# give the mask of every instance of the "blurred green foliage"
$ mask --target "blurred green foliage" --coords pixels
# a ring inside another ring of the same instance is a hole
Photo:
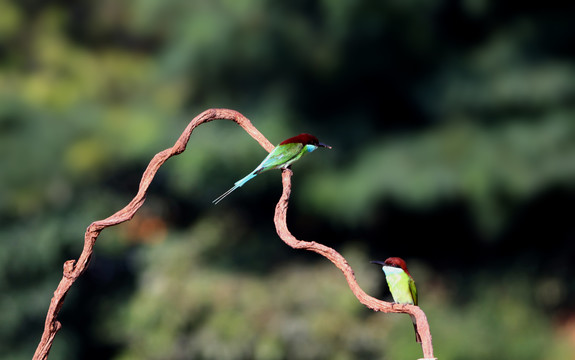
[[[507,204],[501,205],[497,194],[502,194],[513,203],[521,200],[543,189],[551,183],[569,186],[575,174],[575,149],[572,145],[575,138],[575,113],[568,112],[559,116],[550,116],[546,121],[535,124],[513,121],[487,129],[483,129],[469,122],[452,123],[432,132],[406,137],[392,138],[367,146],[366,155],[348,167],[335,170],[325,178],[319,176],[304,189],[306,197],[314,199],[317,209],[333,213],[334,217],[348,220],[355,223],[368,216],[379,202],[380,196],[388,195],[413,206],[427,206],[452,198],[465,197],[484,231],[492,231],[500,228],[514,208]],[[339,191],[346,195],[338,197],[331,195]]]
[[[63,261],[79,257],[85,226],[122,208],[135,194],[142,171],[154,154],[172,145],[191,118],[209,107],[228,107],[242,112],[274,143],[301,132],[312,132],[335,149],[316,152],[295,166],[289,224],[297,238],[322,242],[344,252],[362,285],[370,293],[388,298],[382,273],[367,261],[392,256],[406,257],[419,288],[439,359],[565,359],[573,357],[575,287],[572,206],[575,199],[575,84],[573,7],[553,2],[437,1],[161,1],[0,1],[0,197],[0,352],[2,359],[29,359],[39,341],[49,301],[61,275]],[[371,313],[355,300],[338,270],[316,255],[296,252],[282,244],[274,232],[272,214],[280,189],[279,173],[262,174],[214,208],[210,201],[257,165],[266,153],[234,124],[215,122],[195,130],[186,152],[164,164],[152,185],[146,204],[132,221],[102,233],[88,272],[73,286],[61,313],[62,331],[58,334],[50,357],[58,359],[96,358],[141,359],[410,359],[422,356],[406,316]]]

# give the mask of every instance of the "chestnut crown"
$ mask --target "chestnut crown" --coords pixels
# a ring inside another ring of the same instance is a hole
[[[371,263],[378,264],[378,265],[394,267],[400,268],[411,277],[411,276],[407,268],[406,263],[402,258],[396,257],[388,257],[384,262],[376,261],[371,261]]]
[[[285,140],[280,143],[279,145],[283,145],[293,143],[300,143],[304,145],[313,145],[313,146],[330,148],[332,147],[319,142],[318,138],[310,134],[304,133],[298,135]]]

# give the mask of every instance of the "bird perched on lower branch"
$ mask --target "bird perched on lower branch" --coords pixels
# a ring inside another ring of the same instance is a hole
[[[398,257],[390,257],[383,262],[379,261],[370,261],[374,264],[382,265],[382,269],[385,274],[387,283],[395,303],[418,305],[418,297],[415,283],[407,268],[406,263],[404,260]],[[417,342],[421,344],[421,339],[417,329],[416,318],[412,315],[411,315]]]

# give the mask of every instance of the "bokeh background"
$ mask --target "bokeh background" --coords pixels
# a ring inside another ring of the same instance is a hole
[[[172,145],[192,117],[211,107],[233,108],[246,115],[273,144],[304,131],[315,134],[334,150],[320,150],[294,165],[293,192],[288,218],[293,235],[334,247],[349,260],[363,289],[376,297],[391,299],[381,270],[368,262],[396,255],[406,259],[418,286],[421,304],[430,322],[436,355],[441,359],[575,359],[575,217],[575,6],[556,1],[434,0],[393,0],[279,1],[268,0],[0,1],[0,358],[30,359],[39,340],[50,299],[61,277],[63,262],[80,256],[86,226],[121,209],[135,195],[141,174],[154,154]],[[69,293],[60,316],[63,325],[50,355],[56,359],[413,359],[421,356],[407,315],[371,313],[352,296],[341,273],[323,258],[288,248],[275,234],[272,212],[282,190],[280,171],[263,173],[214,207],[210,202],[256,166],[267,153],[232,122],[217,121],[196,129],[185,153],[169,160],[155,178],[144,206],[132,221],[102,232],[90,266]]]

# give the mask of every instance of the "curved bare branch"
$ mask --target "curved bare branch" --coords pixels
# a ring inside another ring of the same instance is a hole
[[[84,272],[88,267],[95,243],[101,231],[106,228],[130,220],[144,203],[149,186],[160,167],[167,159],[184,151],[194,129],[200,125],[218,119],[230,120],[237,123],[265,149],[270,152],[274,149],[274,145],[269,142],[251,123],[248,119],[238,112],[226,109],[209,109],[198,115],[192,120],[172,147],[158,153],[153,157],[145,171],[140,182],[138,192],[131,202],[122,209],[105,219],[93,222],[86,230],[84,240],[84,247],[78,260],[69,260],[64,263],[63,276],[50,303],[41,340],[34,355],[33,360],[47,359],[55,337],[62,326],[57,317],[63,305],[65,297],[73,284]],[[333,249],[318,243],[298,240],[288,230],[286,220],[288,204],[291,191],[291,170],[284,170],[282,175],[283,193],[276,207],[274,220],[278,234],[282,240],[295,249],[303,249],[316,252],[332,261],[343,273],[352,291],[359,301],[372,310],[395,313],[407,313],[416,317],[418,331],[421,335],[423,352],[426,359],[434,359],[430,332],[426,317],[423,311],[418,306],[395,304],[382,301],[367,295],[358,285],[353,271],[343,256]]]

